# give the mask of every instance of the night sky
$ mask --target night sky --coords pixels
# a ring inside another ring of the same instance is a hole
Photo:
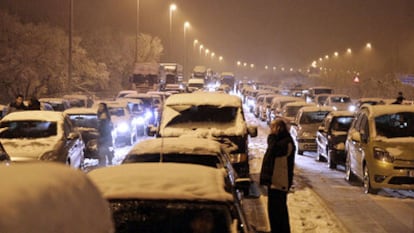
[[[290,67],[301,67],[326,54],[331,54],[335,51],[342,52],[351,47],[355,51],[362,48],[366,42],[371,42],[374,47],[386,51],[392,49],[395,44],[406,42],[413,39],[414,19],[414,1],[405,0],[275,0],[176,0],[177,10],[173,14],[173,40],[175,53],[179,53],[183,47],[183,23],[188,20],[192,26],[187,33],[187,40],[190,44],[196,37],[207,47],[218,55],[222,55],[227,62],[245,61],[259,65],[282,65]],[[74,0],[75,31],[90,30],[97,27],[114,27],[135,34],[136,0]],[[67,26],[67,4],[62,4],[66,1],[44,0],[1,0],[0,6],[8,8],[29,19],[50,20],[52,24]],[[169,35],[169,4],[174,1],[164,0],[140,0],[140,31],[158,36],[162,39],[167,50]]]

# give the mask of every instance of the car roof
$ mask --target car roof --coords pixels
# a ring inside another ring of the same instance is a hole
[[[294,101],[296,102],[291,102],[284,105],[285,108],[291,106],[316,106],[316,104],[314,103],[308,103],[305,101]]]
[[[329,113],[329,115],[334,117],[343,116],[355,116],[355,113],[350,111],[333,111]]]
[[[40,98],[39,101],[42,102],[46,102],[57,103],[68,102],[68,100],[64,98]]]
[[[206,92],[197,92],[195,93],[184,93],[171,95],[166,101],[165,104],[166,106],[179,105],[191,105],[196,106],[205,105],[209,105],[221,107],[241,107],[241,99],[237,96],[224,93]]]
[[[111,214],[109,210],[109,206],[96,187],[87,176],[82,172],[57,163],[48,162],[44,163],[32,163],[14,164],[7,166],[0,164],[0,185],[3,189],[0,193],[0,216],[1,214],[0,228],[2,232],[12,233],[31,232],[53,233],[58,232],[96,232],[105,233],[114,231]]]
[[[32,110],[28,110],[26,111],[17,111],[6,115],[2,120],[3,121],[18,121],[27,120],[48,121],[53,121],[57,122],[59,121],[63,121],[64,117],[65,116],[61,113],[63,112],[50,111]]]
[[[333,107],[329,106],[305,106],[300,109],[301,112],[309,112],[326,111],[334,111]]]
[[[173,137],[171,138],[158,138],[148,139],[140,142],[134,145],[128,154],[132,154],[136,155],[143,154],[166,153],[177,153],[194,154],[209,155],[207,154],[216,155],[222,153],[221,144],[211,139],[188,137]]]
[[[90,108],[82,107],[79,107],[75,108],[70,108],[65,110],[64,113],[65,114],[70,114],[68,115],[75,114],[97,114],[97,108]]]
[[[366,109],[368,110],[371,117],[374,117],[387,114],[391,114],[401,112],[414,112],[414,105],[407,105],[395,104],[391,104],[389,105],[363,105],[361,108],[361,110]]]
[[[225,190],[225,170],[200,165],[173,163],[132,163],[118,166],[95,169],[88,174],[100,190],[104,197],[108,199],[151,199],[158,200],[162,199],[169,200],[198,200],[221,201],[225,202],[234,200],[232,194]]]

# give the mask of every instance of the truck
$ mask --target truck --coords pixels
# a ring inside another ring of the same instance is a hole
[[[207,75],[207,68],[204,66],[198,65],[200,66],[195,66],[193,69],[192,78],[199,78],[206,79]]]
[[[132,86],[132,89],[137,90],[138,93],[145,93],[149,91],[155,91],[159,89],[161,80],[164,74],[163,67],[159,63],[151,62],[142,62],[140,63],[135,63],[133,73],[129,80]]]
[[[164,80],[161,80],[162,83],[166,85],[171,84],[181,84],[183,80],[183,67],[181,64],[175,63],[162,63],[159,65],[163,68],[164,72]]]
[[[220,81],[221,85],[225,84],[229,86],[232,92],[234,90],[235,82],[235,75],[231,72],[222,72],[220,76]]]

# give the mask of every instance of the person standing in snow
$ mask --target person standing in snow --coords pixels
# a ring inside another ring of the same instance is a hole
[[[107,105],[104,103],[99,103],[98,108],[97,114],[98,122],[98,130],[99,134],[98,143],[98,152],[100,159],[99,159],[101,164],[104,165],[105,157],[108,165],[112,165],[113,153],[112,149],[111,149],[113,145],[112,140],[112,128],[113,128],[109,111]]]
[[[263,159],[260,177],[260,184],[267,186],[268,194],[268,215],[272,233],[290,233],[289,217],[287,203],[287,195],[292,184],[293,180],[294,163],[295,157],[295,145],[285,122],[281,119],[276,119],[270,123],[270,133],[267,140],[268,145]]]
[[[19,94],[17,95],[16,96],[15,101],[10,103],[8,107],[7,113],[5,114],[8,114],[12,112],[18,111],[22,111],[27,110],[27,106],[24,104],[24,100],[23,95]]]

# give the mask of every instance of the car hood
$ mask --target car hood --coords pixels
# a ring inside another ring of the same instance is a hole
[[[49,138],[33,139],[1,139],[1,142],[4,148],[9,155],[12,161],[20,161],[37,160],[45,153],[53,150],[58,142],[59,144],[59,137],[47,137]]]
[[[388,139],[383,137],[377,137],[375,140],[375,146],[379,147],[386,150],[393,156],[397,159],[414,161],[414,155],[413,151],[414,139],[413,137]]]

